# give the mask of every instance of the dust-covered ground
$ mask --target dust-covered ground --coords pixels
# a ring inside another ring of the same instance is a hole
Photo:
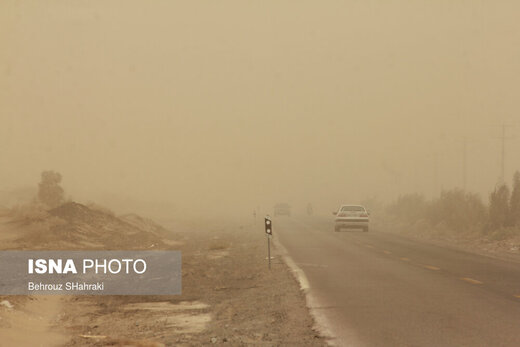
[[[266,256],[266,239],[260,224],[226,221],[201,221],[186,223],[175,222],[173,233],[154,222],[135,215],[117,217],[106,211],[91,208],[78,204],[67,204],[32,222],[25,218],[1,217],[0,223],[0,238],[4,249],[121,249],[173,249],[182,251],[183,262],[182,295],[172,296],[0,296],[0,346],[54,346],[195,346],[207,344],[238,346],[254,345],[277,346],[325,346],[327,341],[313,329],[314,323],[306,306],[305,297],[292,274],[274,248],[272,269],[268,271]]]

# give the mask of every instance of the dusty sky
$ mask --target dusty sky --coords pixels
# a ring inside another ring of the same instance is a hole
[[[1,0],[0,9],[0,190],[36,184],[43,169],[53,169],[63,173],[65,189],[75,200],[163,202],[186,208],[210,208],[216,211],[249,211],[256,206],[270,207],[276,201],[286,201],[298,207],[310,201],[323,210],[342,202],[356,202],[369,196],[389,201],[401,193],[420,192],[430,196],[438,191],[463,185],[463,138],[467,137],[467,188],[486,197],[500,176],[500,123],[508,122],[507,137],[520,134],[519,92],[520,74],[520,3],[516,1],[451,0],[263,1],[151,1],[121,0],[45,1]],[[519,138],[506,141],[506,180],[520,167]],[[435,156],[439,167],[435,176]]]

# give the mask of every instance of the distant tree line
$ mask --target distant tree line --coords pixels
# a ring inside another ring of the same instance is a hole
[[[512,191],[506,184],[502,184],[496,187],[494,191],[490,194],[489,205],[489,227],[492,229],[496,229],[504,227],[515,227],[520,225],[520,172],[516,171],[513,177]]]
[[[498,184],[490,194],[488,204],[484,203],[479,195],[456,188],[442,192],[439,198],[428,200],[419,194],[408,194],[401,196],[394,202],[387,206],[387,213],[404,222],[413,223],[420,221],[426,221],[433,225],[442,225],[453,231],[479,231],[487,233],[506,228],[520,228],[520,172],[516,171],[514,175],[511,190],[506,183]]]

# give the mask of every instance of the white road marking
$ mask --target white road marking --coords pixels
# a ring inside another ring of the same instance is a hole
[[[435,266],[429,265],[423,265],[423,267],[431,270],[436,271],[440,270],[440,268]]]
[[[469,283],[474,284],[480,284],[484,283],[480,281],[475,279],[465,277],[460,279],[463,280]]]

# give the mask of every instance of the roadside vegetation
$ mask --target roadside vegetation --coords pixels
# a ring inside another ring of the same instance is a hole
[[[443,191],[438,198],[428,199],[419,194],[409,194],[403,195],[393,202],[379,210],[378,221],[384,224],[393,231],[404,233],[448,239],[460,239],[488,241],[512,241],[507,243],[508,251],[517,251],[520,247],[520,172],[517,171],[514,175],[511,187],[505,183],[497,184],[493,191],[489,194],[488,199],[484,200],[477,194],[459,189],[454,189]]]

